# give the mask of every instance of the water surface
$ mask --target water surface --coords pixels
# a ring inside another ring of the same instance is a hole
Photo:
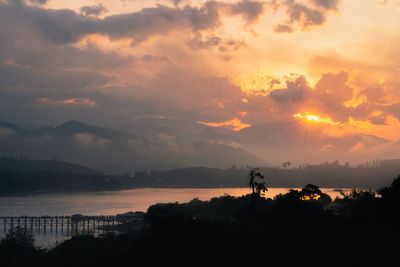
[[[42,194],[22,196],[14,196],[0,197],[0,216],[34,216],[51,215],[49,216],[78,214],[91,215],[112,215],[119,214],[131,211],[146,211],[149,206],[158,203],[178,202],[180,203],[187,202],[195,198],[202,200],[206,200],[226,194],[233,196],[241,196],[250,193],[249,188],[176,188],[168,189],[164,188],[160,189],[149,188],[147,189],[133,189],[117,191],[92,192],[84,193],[58,194]],[[288,192],[289,188],[270,188],[267,193],[266,196],[271,198],[280,193],[284,193]],[[320,189],[330,195],[333,199],[341,194],[336,189]],[[349,189],[344,189],[345,193]]]

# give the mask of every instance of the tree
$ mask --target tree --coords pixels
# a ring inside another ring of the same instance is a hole
[[[300,191],[301,199],[304,200],[319,200],[323,194],[319,188],[319,187],[312,184],[308,184]]]
[[[263,181],[264,177],[258,168],[248,167],[250,169],[249,176],[249,187],[251,188],[252,192],[253,195],[257,195],[261,197],[263,196],[266,191],[268,191],[268,190],[265,185],[265,182]]]
[[[396,179],[395,178],[389,187],[386,187],[382,188],[377,192],[381,195],[383,200],[386,201],[390,202],[395,203],[400,201],[400,174]]]
[[[318,186],[312,184],[308,184],[299,192],[300,198],[301,200],[306,201],[310,201],[314,202],[316,201],[323,204],[323,205],[327,205],[332,202],[332,201],[331,197],[327,194],[323,193],[319,188]]]
[[[1,239],[0,244],[6,246],[13,247],[17,247],[23,249],[30,249],[34,248],[34,244],[35,240],[33,233],[29,230],[24,228],[18,227],[17,228],[11,229],[8,231],[3,239]]]
[[[290,161],[286,161],[281,164],[282,168],[289,168],[291,166],[291,162]]]

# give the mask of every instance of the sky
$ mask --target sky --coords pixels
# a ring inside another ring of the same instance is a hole
[[[239,131],[244,128],[271,123],[302,124],[302,127],[319,127],[324,135],[337,137],[355,133],[372,135],[392,141],[400,140],[400,0],[272,0],[268,1],[244,0],[217,1],[189,0],[78,0],[74,1],[56,0],[0,0],[0,118],[13,122],[39,124],[61,123],[73,119],[110,126],[131,122],[139,118],[168,118]]]

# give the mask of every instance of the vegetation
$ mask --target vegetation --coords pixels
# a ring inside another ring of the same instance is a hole
[[[318,164],[309,164],[298,166],[294,166],[287,162],[280,167],[258,167],[259,172],[268,178],[268,187],[291,187],[300,188],[306,184],[317,184],[321,187],[342,188],[371,188],[376,189],[390,183],[390,178],[400,173],[400,160],[388,160],[386,161],[377,161],[355,166],[349,165],[348,163],[340,164],[338,161],[334,162]],[[230,169],[223,169],[200,167],[195,167],[161,171],[157,170],[146,172],[136,172],[134,175],[134,182],[136,186],[159,187],[244,187],[248,186],[248,179],[246,179],[248,172],[248,168],[232,166]]]
[[[195,199],[188,203],[182,204],[175,203],[154,205],[149,208],[145,216],[145,225],[140,232],[106,236],[101,238],[90,236],[78,236],[62,243],[55,248],[45,252],[41,249],[27,250],[23,248],[31,247],[32,239],[23,233],[10,234],[0,242],[0,266],[175,266],[253,266],[396,266],[398,261],[396,243],[400,237],[399,227],[400,223],[400,175],[392,184],[377,191],[366,191],[354,190],[340,198],[332,200],[315,185],[308,184],[301,190],[293,190],[269,200],[259,196],[255,202],[253,194],[240,197],[223,196],[206,201]],[[18,254],[10,253],[20,246]]]
[[[0,266],[14,266],[27,265],[31,261],[38,262],[43,259],[45,252],[41,249],[34,246],[35,239],[31,231],[27,229],[17,227],[11,231],[6,234],[4,238],[1,239],[0,244]]]
[[[251,186],[247,177],[249,169],[234,166],[228,169],[221,169],[198,167],[159,171],[137,172],[132,175],[128,174],[120,175],[106,175],[94,170],[77,165],[55,160],[45,161],[3,158],[0,162],[0,195],[9,194],[44,192],[98,191],[103,190],[114,190],[143,187],[174,187],[178,188],[191,187],[239,187],[254,186],[254,190],[263,191],[263,178],[254,176],[254,182]],[[254,169],[253,175],[263,173],[268,179],[268,187],[301,187],[305,184],[318,184],[322,187],[345,188],[379,188],[389,183],[390,179],[381,177],[392,177],[400,172],[400,160],[388,160],[390,161],[373,162],[365,165],[353,166],[346,164],[342,165],[337,162],[293,167],[286,161],[282,167],[267,167]]]
[[[248,167],[250,168],[249,177],[249,186],[252,191],[252,194],[257,196],[262,197],[267,190],[268,190],[265,185],[265,182],[263,181],[264,177],[261,173],[258,168],[254,168]]]

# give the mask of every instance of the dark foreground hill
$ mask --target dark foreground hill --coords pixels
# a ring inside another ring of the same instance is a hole
[[[101,237],[87,235],[77,236],[47,251],[34,247],[32,237],[28,232],[20,231],[10,233],[0,243],[0,266],[267,266],[292,267],[305,266],[309,267],[398,266],[398,241],[400,237],[400,175],[391,185],[378,191],[353,191],[342,199],[332,200],[315,186],[307,185],[301,191],[293,190],[284,195],[280,195],[272,199],[265,199],[256,194],[236,198],[228,196],[217,198],[204,202],[196,199],[187,204],[160,204],[150,207],[145,216],[145,225],[140,232],[127,232],[117,235],[111,233]]]

